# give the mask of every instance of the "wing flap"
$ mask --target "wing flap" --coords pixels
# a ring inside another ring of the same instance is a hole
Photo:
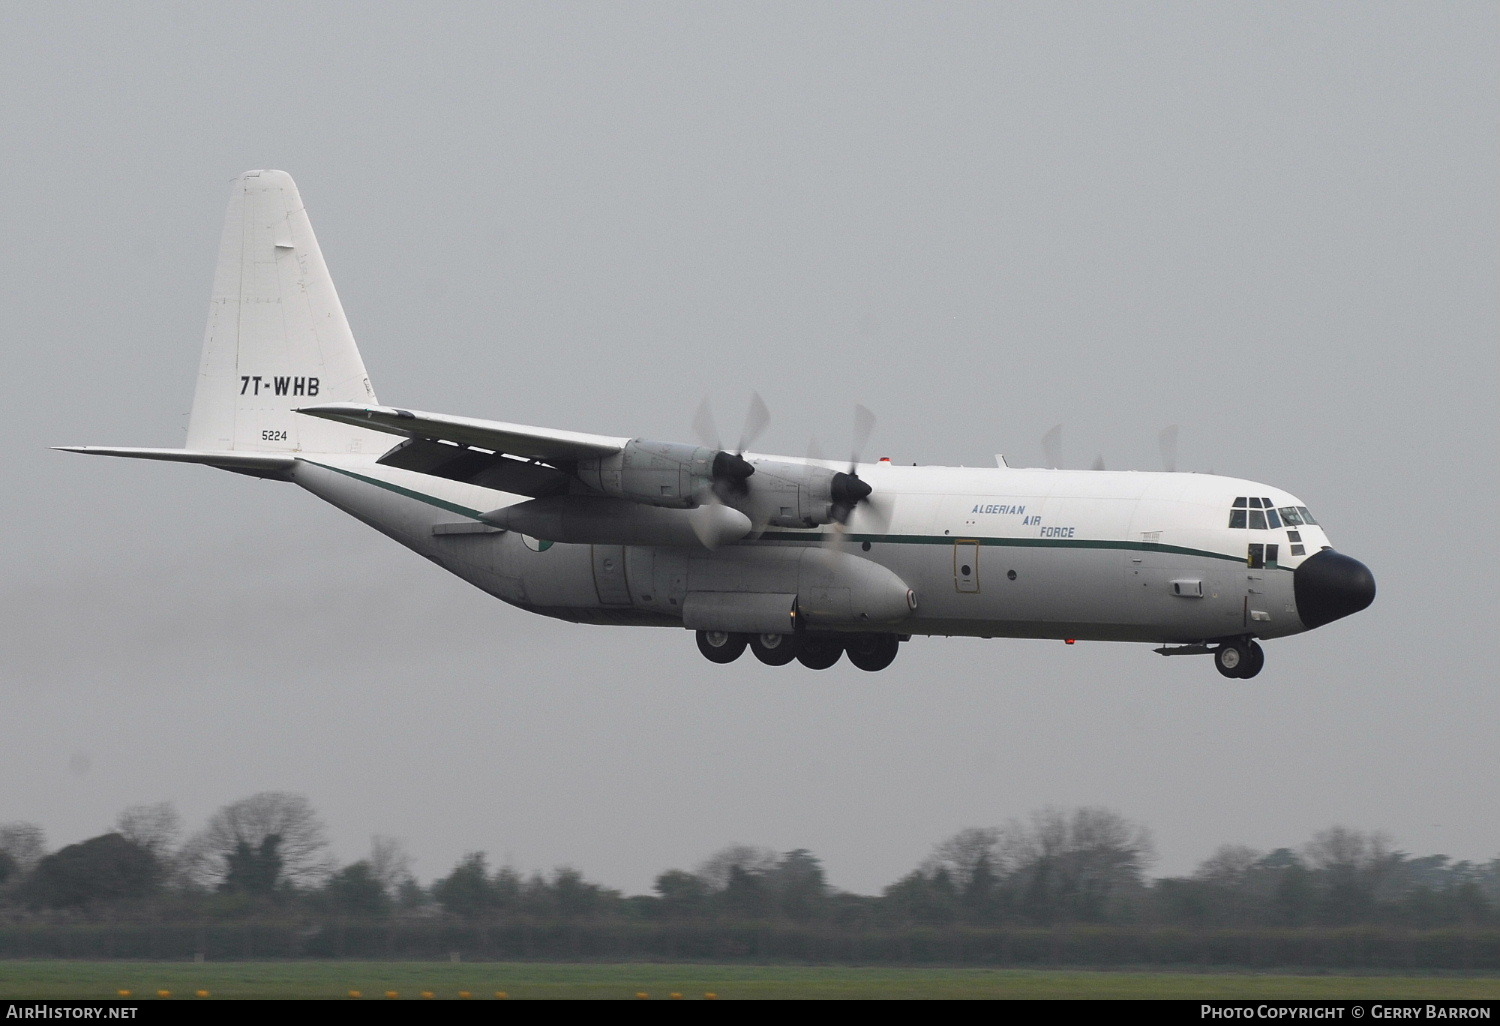
[[[562,471],[546,465],[460,446],[452,443],[413,438],[400,443],[376,461],[382,465],[510,493],[538,497],[566,493],[574,479]]]
[[[338,403],[301,408],[295,411],[310,416],[413,438],[448,441],[530,459],[582,459],[603,457],[618,452],[630,439],[589,434],[393,408],[349,403]]]

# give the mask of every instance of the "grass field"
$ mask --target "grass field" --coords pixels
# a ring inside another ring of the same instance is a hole
[[[1500,999],[1500,978],[1467,976],[1287,975],[1232,973],[771,966],[637,963],[626,964],[295,962],[223,963],[0,961],[0,999],[114,999],[125,989],[136,999],[158,1000],[158,991],[169,991],[173,1000],[240,998],[323,998],[348,1000],[353,990],[367,1000],[387,1000],[388,991],[403,999],[457,999],[466,991],[475,1000],[494,1000],[498,991],[512,999],[635,999],[644,992],[651,999],[703,1000],[710,993],[721,999],[847,998],[938,999],[984,998],[1381,999]]]

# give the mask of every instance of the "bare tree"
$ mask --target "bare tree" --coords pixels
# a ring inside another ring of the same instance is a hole
[[[1148,831],[1108,809],[1087,807],[1074,810],[1071,815],[1053,807],[1032,813],[1030,827],[1013,822],[1002,833],[998,847],[1000,854],[1012,871],[1011,881],[1027,914],[1042,922],[1064,919],[1094,921],[1103,917],[1125,894],[1142,887],[1144,871],[1156,857]]]
[[[997,848],[1003,832],[998,828],[967,828],[940,842],[922,868],[929,877],[940,869],[946,870],[949,878],[960,889],[968,887],[975,876],[976,871],[983,869],[993,873],[1004,872],[1004,862]]]
[[[1303,854],[1312,868],[1324,871],[1370,872],[1382,870],[1392,856],[1390,836],[1380,832],[1366,833],[1340,826],[1335,826],[1316,834],[1304,848]]]
[[[45,836],[42,828],[35,824],[24,822],[8,822],[0,825],[0,851],[10,855],[20,873],[28,873],[46,854]]]
[[[706,883],[712,892],[724,891],[737,872],[754,877],[764,876],[774,871],[780,859],[778,853],[768,848],[746,845],[732,845],[715,852],[699,866],[696,875]]]
[[[326,877],[334,868],[322,822],[304,796],[287,792],[262,792],[237,801],[218,810],[210,819],[207,827],[186,846],[185,860],[195,863],[200,877],[224,879],[235,859],[246,860],[246,852],[260,854],[268,861],[274,854],[276,877],[298,885],[312,885]]]
[[[130,806],[120,813],[115,824],[116,831],[139,847],[151,853],[161,867],[167,867],[175,856],[181,834],[181,820],[174,806],[166,802]]]
[[[1318,913],[1323,922],[1339,924],[1358,921],[1368,915],[1373,908],[1382,885],[1391,877],[1403,858],[1392,850],[1389,837],[1382,833],[1367,833],[1338,826],[1319,832],[1304,848],[1304,857],[1320,879],[1322,895]]]
[[[375,834],[371,839],[371,848],[368,862],[372,876],[381,886],[387,895],[394,898],[405,884],[414,879],[411,868],[413,861],[403,842],[396,838]]]
[[[1239,889],[1245,887],[1255,869],[1264,857],[1264,853],[1243,845],[1222,845],[1193,872],[1193,879],[1218,887],[1229,889]]]

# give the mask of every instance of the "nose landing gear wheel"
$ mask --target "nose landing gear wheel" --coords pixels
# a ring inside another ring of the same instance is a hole
[[[1264,666],[1265,659],[1263,649],[1254,640],[1247,640],[1228,642],[1219,647],[1214,654],[1216,668],[1223,676],[1234,679],[1248,679],[1258,674]]]
[[[744,634],[716,631],[698,630],[696,634],[697,645],[701,653],[711,662],[725,664],[732,662],[742,654],[747,646],[748,640]]]
[[[820,670],[832,667],[844,653],[844,645],[835,639],[814,637],[802,639],[796,659],[809,669]]]
[[[862,670],[873,672],[881,670],[889,666],[896,656],[899,648],[899,642],[895,635],[882,634],[852,636],[845,646],[849,661]]]
[[[756,634],[749,637],[749,647],[756,658],[767,665],[776,666],[785,665],[796,658],[800,642],[796,635],[788,634]]]

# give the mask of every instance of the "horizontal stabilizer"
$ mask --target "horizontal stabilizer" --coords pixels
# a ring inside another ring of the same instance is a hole
[[[409,437],[448,441],[516,456],[538,459],[588,459],[611,455],[621,450],[631,439],[604,436],[430,413],[348,403],[336,403],[296,409],[296,413]]]
[[[165,448],[138,448],[80,446],[76,447],[54,447],[59,450],[77,453],[206,465],[264,478],[288,479],[297,461],[295,456],[276,453],[236,451],[207,451]]]

